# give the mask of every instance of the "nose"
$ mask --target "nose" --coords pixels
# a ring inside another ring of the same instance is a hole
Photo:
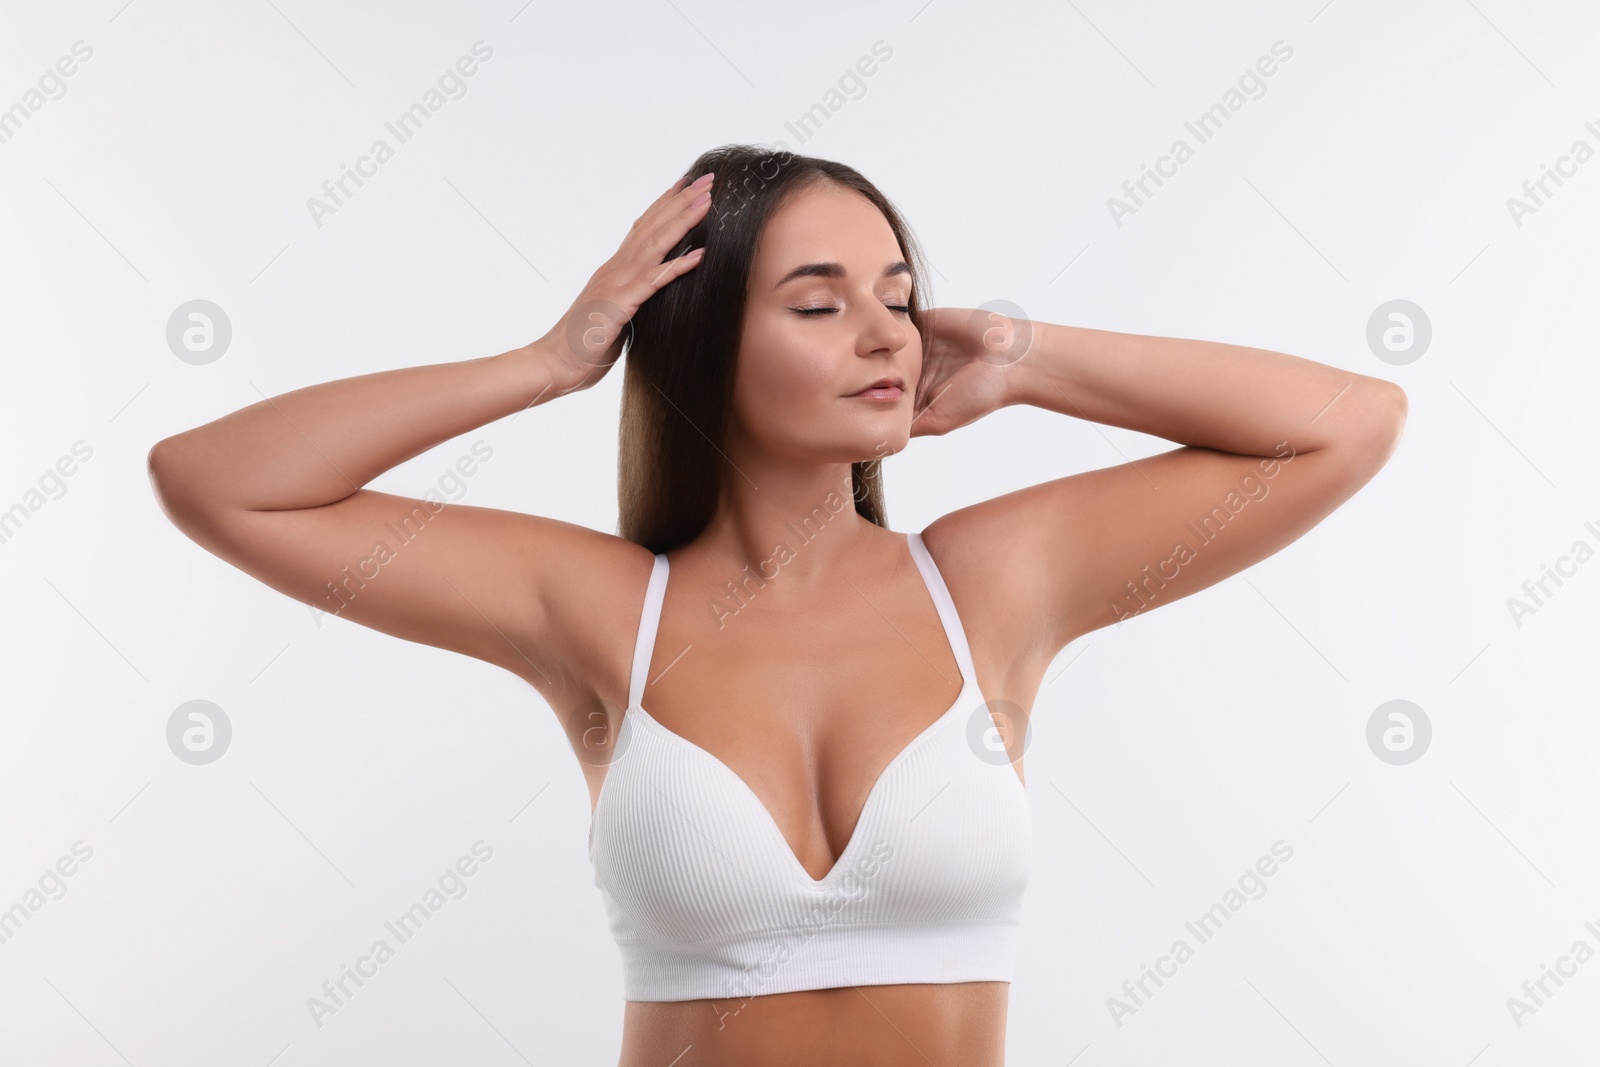
[[[893,353],[905,347],[916,330],[908,314],[895,311],[875,297],[867,301],[868,306],[861,318],[858,336],[858,352],[863,355],[886,351]]]

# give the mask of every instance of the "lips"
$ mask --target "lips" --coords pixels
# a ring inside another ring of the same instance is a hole
[[[885,376],[876,380],[849,396],[858,397],[866,396],[873,397],[891,398],[903,394],[904,382],[901,377]]]

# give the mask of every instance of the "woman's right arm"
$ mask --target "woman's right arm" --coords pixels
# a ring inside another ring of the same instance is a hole
[[[596,272],[567,313],[537,342],[492,357],[384,371],[305,387],[255,404],[159,442],[149,452],[148,468],[160,504],[174,523],[200,546],[296,600],[392,635],[493,662],[528,680],[558,709],[593,703],[584,683],[617,673],[616,630],[632,635],[652,553],[625,539],[555,519],[493,509],[409,498],[362,488],[370,479],[432,447],[515,412],[594,384],[620,357],[623,327],[646,299],[699,263],[698,253],[663,258],[707,212],[706,180],[689,186],[685,177],[668,189],[635,221],[618,251]]]
[[[623,554],[644,550],[611,535],[540,516],[405,497],[361,488],[373,477],[453,437],[566,393],[579,384],[570,359],[539,342],[495,356],[385,371],[310,386],[262,401],[157,443],[149,452],[149,469],[159,502],[176,526],[205,549],[296,600],[392,635],[473,656],[503,666],[546,691],[560,674],[561,651],[551,646],[561,582],[594,566],[613,571]]]

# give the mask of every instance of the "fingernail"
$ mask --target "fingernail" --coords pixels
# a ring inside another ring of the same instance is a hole
[[[710,184],[713,180],[714,176],[714,172],[708,172],[698,178],[693,182],[691,187],[696,188],[702,188]]]
[[[704,192],[695,199],[691,205],[691,207],[698,207],[708,202],[711,199],[710,192]]]

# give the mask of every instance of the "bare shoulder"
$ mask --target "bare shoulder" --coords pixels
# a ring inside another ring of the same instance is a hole
[[[654,562],[654,553],[633,541],[586,527],[564,523],[558,558],[546,560],[538,572],[542,587],[537,599],[547,614],[540,627],[561,661],[541,666],[546,677],[529,679],[551,702],[560,718],[582,717],[599,705],[619,710],[626,704],[629,668],[645,592]]]
[[[1033,573],[1031,545],[1017,543],[1028,538],[1038,523],[1029,521],[1026,489],[974,504],[940,516],[922,532],[923,541],[950,591],[965,630],[986,693],[995,698],[1008,693],[1020,696],[1033,693],[1041,674],[1059,649],[1047,647],[1045,617],[1050,609],[1037,574]]]

